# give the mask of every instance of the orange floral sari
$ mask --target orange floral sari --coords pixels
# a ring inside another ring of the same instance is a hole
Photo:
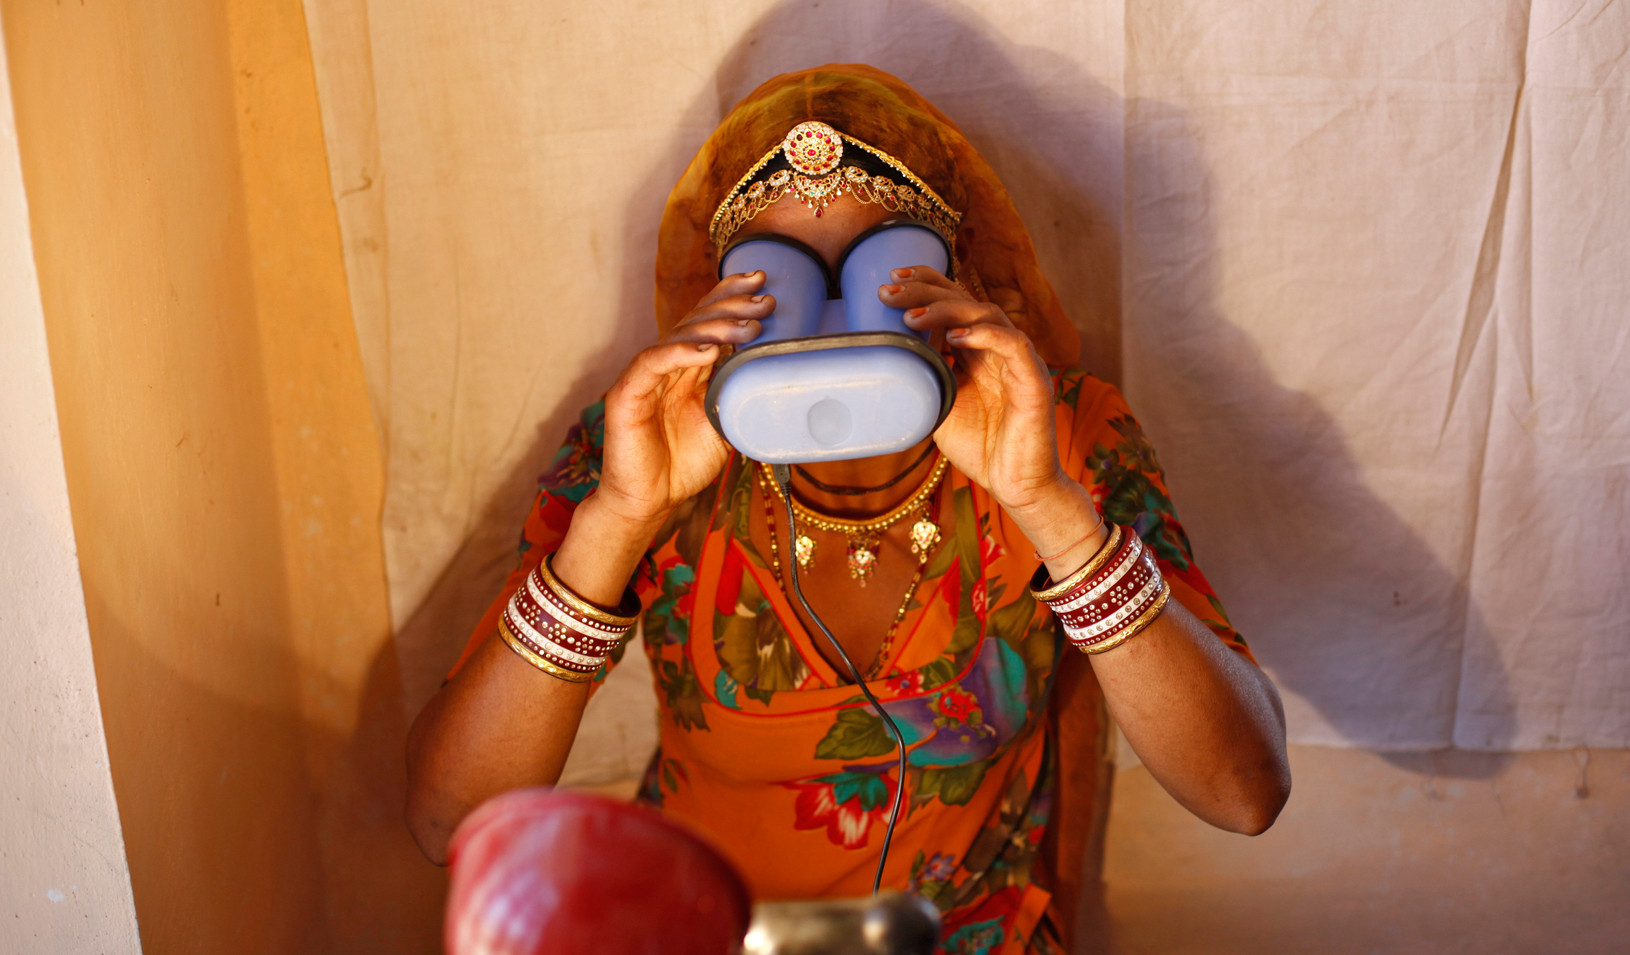
[[[840,678],[819,654],[747,531],[751,510],[763,505],[750,462],[735,458],[716,483],[688,504],[659,536],[635,581],[644,603],[643,642],[660,705],[660,740],[638,797],[705,835],[739,867],[759,899],[856,896],[868,893],[895,787],[905,786],[905,798],[883,884],[919,893],[943,910],[946,953],[1066,951],[1058,937],[1069,913],[1049,906],[1059,882],[1040,849],[1055,817],[1100,812],[1103,805],[1059,803],[1060,761],[1084,763],[1102,779],[1102,732],[1092,752],[1060,754],[1057,725],[1049,721],[1062,645],[1053,616],[1030,596],[1026,583],[1038,564],[1028,541],[986,494],[953,469],[939,494],[944,539],[934,552],[880,678],[869,684],[906,736],[908,769],[898,779],[892,740],[854,685]],[[1056,424],[1064,466],[1090,489],[1107,519],[1136,529],[1157,555],[1176,597],[1234,649],[1246,651],[1196,565],[1175,517],[1152,449],[1115,388],[1078,371],[1056,377]],[[573,510],[597,483],[603,437],[601,406],[588,410],[549,470],[523,535],[520,564],[469,644],[490,639],[507,595],[564,536]],[[1102,728],[1101,703],[1093,684],[1068,701]]]

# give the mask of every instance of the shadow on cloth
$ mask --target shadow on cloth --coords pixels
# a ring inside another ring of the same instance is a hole
[[[219,604],[204,598],[187,602],[175,631],[209,636],[167,662],[100,593],[86,592],[107,691],[148,700],[141,719],[106,723],[113,776],[144,949],[153,951],[320,952],[424,952],[439,945],[446,875],[422,858],[402,821],[406,784],[403,723],[395,650],[384,638],[361,688],[343,685],[293,655],[281,642],[288,627],[278,612],[247,626],[223,626]],[[300,710],[304,700],[356,701],[349,735],[317,722]]]
[[[1209,167],[1182,111],[1161,101],[1143,100],[1128,103],[1128,209],[1126,362],[1134,377],[1135,407],[1161,409],[1143,420],[1170,470],[1173,495],[1197,537],[1196,554],[1254,651],[1281,688],[1315,711],[1340,740],[1371,749],[1396,766],[1425,774],[1481,778],[1499,772],[1504,760],[1438,760],[1428,754],[1454,745],[1457,713],[1470,712],[1478,719],[1477,749],[1500,750],[1515,736],[1513,705],[1504,669],[1481,674],[1477,700],[1460,700],[1465,659],[1496,660],[1483,619],[1462,576],[1445,567],[1425,541],[1374,492],[1342,435],[1341,426],[1311,395],[1279,386],[1253,340],[1216,305],[1217,259]],[[1186,439],[1201,433],[1210,458],[1188,452]],[[1317,574],[1301,562],[1316,554]]]

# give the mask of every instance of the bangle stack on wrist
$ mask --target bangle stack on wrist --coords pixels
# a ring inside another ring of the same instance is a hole
[[[1039,568],[1031,582],[1032,595],[1057,614],[1071,643],[1086,653],[1102,653],[1121,644],[1146,628],[1163,609],[1170,596],[1170,585],[1163,580],[1151,550],[1145,546],[1136,533],[1113,524],[1108,541],[1086,564],[1055,585],[1051,580],[1045,565]]]
[[[603,608],[574,593],[555,576],[550,565],[552,554],[530,573],[509,602],[499,620],[499,633],[506,644],[526,661],[546,673],[568,682],[585,682],[593,678],[634,625],[642,606],[632,587],[626,589],[620,606],[614,609]]]

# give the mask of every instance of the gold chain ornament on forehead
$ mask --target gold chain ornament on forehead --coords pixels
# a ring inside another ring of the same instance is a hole
[[[765,209],[792,193],[818,216],[830,202],[847,192],[862,203],[878,204],[929,225],[944,237],[954,252],[954,235],[962,216],[897,159],[820,121],[809,121],[796,125],[779,144],[751,167],[719,205],[711,221],[709,235],[717,251],[722,252],[734,233]],[[846,145],[861,149],[896,172],[906,182],[900,183],[886,175],[875,175],[860,166],[842,164]],[[789,166],[755,182],[755,177],[780,154],[785,156]]]

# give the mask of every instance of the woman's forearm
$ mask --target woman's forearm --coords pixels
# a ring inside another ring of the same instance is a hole
[[[408,826],[429,859],[444,864],[450,836],[462,818],[487,798],[518,787],[554,784],[564,766],[588,697],[588,684],[563,681],[540,671],[510,650],[495,634],[488,637],[454,677],[435,695],[416,719],[408,735]],[[605,606],[616,606],[658,526],[648,522],[630,522],[597,506],[592,495],[581,504],[551,564],[558,578],[579,595]]]
[[[1150,772],[1175,799],[1200,818],[1223,829],[1255,835],[1269,828],[1289,796],[1290,778],[1284,742],[1284,717],[1278,694],[1260,669],[1224,644],[1184,606],[1172,600],[1146,630],[1116,649],[1091,658],[1109,709],[1130,744]]]
[[[502,792],[527,786],[554,784],[563,767],[588,696],[587,684],[566,682],[539,671],[511,651],[495,634],[485,641],[452,679],[427,703],[409,731],[407,751],[408,773],[407,824],[422,851],[436,864],[445,864],[448,841],[460,821],[480,803]]]
[[[1274,822],[1290,789],[1282,706],[1275,688],[1258,667],[1226,646],[1181,604],[1171,601],[1145,630],[1116,649],[1090,657],[1108,707],[1143,764],[1172,796],[1203,820],[1224,829],[1256,835]],[[1012,515],[1046,558],[1053,579],[1062,579],[1087,561],[1107,540],[1087,491],[1074,481],[1066,481],[1040,497],[1028,510]]]

